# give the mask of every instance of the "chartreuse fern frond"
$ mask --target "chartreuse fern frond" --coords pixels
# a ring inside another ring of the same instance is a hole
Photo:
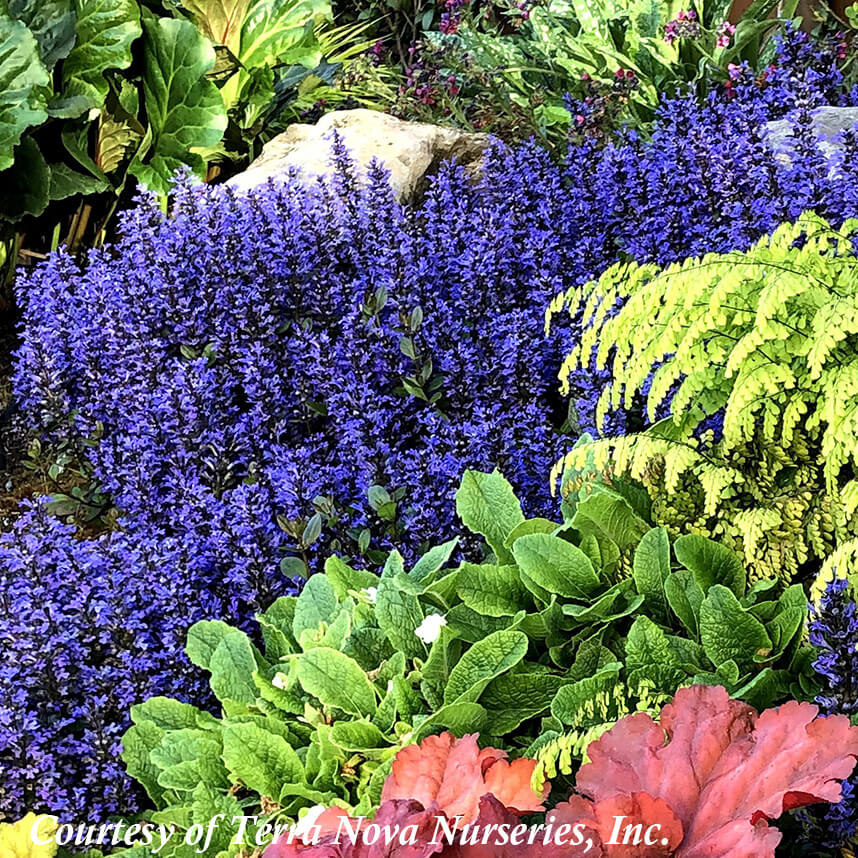
[[[541,792],[545,782],[561,774],[569,776],[583,763],[587,761],[586,751],[590,743],[598,739],[623,717],[639,712],[646,712],[654,717],[670,696],[656,692],[643,681],[632,689],[616,681],[610,688],[602,688],[582,699],[577,712],[563,719],[579,726],[564,734],[555,734],[537,746],[532,746],[528,751],[528,756],[532,756],[537,760],[531,783],[536,792]]]
[[[752,576],[791,575],[808,560],[820,560],[857,534],[858,475],[858,260],[853,242],[858,220],[836,229],[815,214],[804,214],[797,222],[783,225],[747,251],[704,255],[664,267],[627,263],[615,265],[596,280],[554,298],[547,312],[546,327],[559,312],[582,313],[583,336],[563,364],[559,378],[567,391],[571,371],[593,365],[611,370],[612,376],[597,404],[599,421],[611,411],[632,406],[635,396],[645,390],[649,420],[669,409],[670,416],[643,434],[597,441],[585,452],[600,466],[640,479],[663,506],[664,523],[718,537],[742,551]],[[708,443],[701,423],[719,412],[723,417],[723,437],[716,443]],[[556,465],[552,479],[577,466],[585,453],[579,446]],[[682,497],[681,510],[665,508]]]

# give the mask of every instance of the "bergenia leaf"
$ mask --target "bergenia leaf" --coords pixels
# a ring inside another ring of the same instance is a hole
[[[486,795],[493,795],[506,807],[519,813],[536,812],[543,809],[542,800],[547,795],[548,785],[542,795],[536,795],[530,784],[536,761],[523,758],[508,763],[505,752],[491,748],[479,750],[474,733],[457,740],[451,733],[428,737],[418,745],[407,746],[398,752],[382,794],[382,801],[403,798],[414,798],[427,808],[434,804],[450,818],[462,816],[461,823],[474,822],[479,812],[479,800]]]
[[[793,701],[759,715],[750,706],[730,699],[724,687],[696,686],[678,690],[673,702],[662,709],[659,725],[644,712],[623,719],[587,750],[590,761],[578,771],[577,790],[595,801],[593,814],[597,819],[604,815],[604,801],[616,806],[617,796],[632,796],[643,806],[642,794],[664,801],[683,828],[682,841],[663,854],[684,858],[772,858],[781,834],[767,824],[787,810],[821,801],[838,802],[842,793],[840,782],[851,774],[858,756],[858,731],[844,715],[819,718],[817,706]],[[604,854],[613,858],[624,854],[609,846]]]

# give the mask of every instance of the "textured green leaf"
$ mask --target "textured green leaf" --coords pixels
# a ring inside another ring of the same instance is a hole
[[[429,578],[443,568],[458,545],[460,541],[456,538],[440,545],[435,546],[419,558],[409,573],[409,577],[421,582]]]
[[[508,616],[492,617],[474,610],[464,604],[457,604],[446,614],[447,626],[448,631],[456,637],[470,643],[475,643],[483,639],[488,635],[507,628],[523,619],[525,615],[524,611],[520,611],[513,617]]]
[[[323,705],[340,709],[356,716],[371,716],[376,710],[376,696],[373,687],[362,668],[352,659],[343,653],[329,648],[314,648],[300,655],[298,659],[298,679],[305,691],[319,699]]]
[[[518,568],[514,565],[500,566],[489,564],[479,565],[465,562],[461,564],[457,581],[456,592],[463,603],[476,612],[493,617],[508,616],[513,615],[526,606],[529,601],[527,590],[522,584]]]
[[[38,42],[41,59],[46,69],[52,70],[58,61],[67,57],[75,42],[75,26],[76,16],[70,0],[9,0],[9,11],[13,18],[24,23]]]
[[[613,540],[621,550],[637,543],[650,529],[650,525],[635,512],[631,504],[619,494],[605,490],[596,492],[579,503],[571,525],[584,535],[591,534],[601,534]]]
[[[535,533],[553,534],[559,527],[556,523],[544,518],[536,518],[523,521],[512,530],[505,541],[505,548],[511,548],[514,542],[522,536]]]
[[[693,573],[704,594],[712,584],[720,584],[727,587],[738,597],[743,597],[746,585],[746,574],[741,560],[735,553],[725,546],[696,534],[690,534],[679,537],[674,544],[674,550],[678,561]]]
[[[599,588],[601,583],[587,555],[577,547],[559,537],[541,533],[534,533],[518,538],[512,546],[513,554],[518,565],[529,580],[550,593],[569,598],[588,599]]]
[[[648,614],[664,621],[668,620],[668,607],[663,585],[671,572],[669,538],[665,528],[659,527],[651,530],[643,536],[635,551],[633,565],[633,575],[638,593],[643,594]]]
[[[130,727],[122,737],[122,759],[129,775],[142,785],[156,806],[159,806],[165,789],[158,782],[159,768],[151,760],[150,753],[160,742],[164,735],[164,731],[149,719]]]
[[[143,22],[144,67],[142,80],[145,110],[150,124],[145,154],[138,152],[130,167],[130,172],[150,189],[163,193],[168,192],[174,173],[187,164],[200,176],[206,165],[194,149],[216,146],[228,124],[223,101],[216,87],[205,77],[216,61],[213,48],[188,20],[157,18],[144,11]]]
[[[76,42],[62,65],[63,88],[61,93],[63,98],[81,98],[79,114],[90,108],[102,108],[109,87],[104,75],[107,70],[128,68],[132,60],[131,45],[141,34],[138,4],[132,0],[78,0],[75,8],[77,19],[75,26]]]
[[[216,728],[219,723],[211,714],[198,709],[193,706],[174,699],[161,696],[157,696],[148,699],[142,703],[131,706],[131,716],[133,721],[138,724],[147,721],[164,730],[175,730],[187,728],[208,727]]]
[[[467,528],[473,532],[484,536],[501,564],[512,563],[512,554],[504,545],[512,530],[524,521],[521,506],[509,482],[497,471],[489,474],[468,470],[463,476],[461,485],[456,494],[456,505],[457,513]]]
[[[425,646],[415,632],[424,619],[424,613],[416,596],[406,592],[390,577],[379,579],[376,600],[376,619],[380,628],[395,648],[412,657],[424,657],[426,653]]]
[[[150,759],[161,771],[158,777],[158,784],[167,789],[186,791],[193,791],[201,782],[224,788],[229,788],[228,776],[221,759],[222,747],[219,734],[193,729],[180,729],[166,733],[159,744],[151,750]]]
[[[325,561],[325,576],[339,600],[345,600],[349,595],[349,591],[358,591],[372,587],[376,587],[378,583],[378,576],[369,571],[353,569],[340,558],[332,555]]]
[[[257,697],[257,689],[253,679],[253,674],[257,668],[254,650],[247,635],[238,630],[233,630],[220,641],[211,658],[208,668],[211,672],[210,685],[220,701],[232,700],[244,703],[253,703]]]
[[[332,741],[344,750],[350,752],[381,748],[387,748],[389,744],[380,729],[372,723],[361,721],[339,721],[332,725],[330,736]]]
[[[233,782],[241,781],[250,789],[262,796],[279,797],[282,787],[286,784],[302,783],[304,779],[304,768],[297,754],[285,739],[254,724],[248,723],[224,726],[223,735],[223,759]]]
[[[235,631],[234,627],[220,620],[204,620],[196,623],[190,628],[187,636],[186,653],[192,663],[206,670],[210,670],[211,659],[220,642],[228,635]]]
[[[670,574],[664,584],[666,598],[671,609],[685,627],[691,636],[697,639],[699,630],[698,618],[700,606],[703,600],[703,593],[699,585],[691,572],[687,570],[680,570]]]
[[[339,603],[331,583],[326,575],[313,575],[306,583],[297,600],[292,627],[292,632],[296,640],[300,641],[302,633],[306,630],[317,630],[323,622],[329,623],[334,620],[339,611]]]
[[[725,661],[733,659],[742,671],[753,665],[755,656],[770,654],[772,643],[763,624],[742,607],[734,593],[725,586],[717,584],[711,587],[701,605],[699,617],[701,642],[707,656],[716,667]]]
[[[504,630],[494,633],[476,643],[464,653],[456,665],[452,668],[444,695],[445,703],[464,702],[476,702],[488,684],[494,679],[512,668],[524,658],[529,644],[527,636],[521,632]]]
[[[476,703],[470,702],[456,702],[442,707],[424,721],[414,733],[414,740],[418,742],[427,736],[442,729],[450,730],[455,736],[461,736],[467,733],[481,732],[487,724],[487,713],[484,707]]]
[[[40,58],[38,43],[25,24],[0,13],[0,172],[12,166],[14,159],[14,150],[26,129],[44,122],[48,118],[44,88],[50,84],[49,75]]]

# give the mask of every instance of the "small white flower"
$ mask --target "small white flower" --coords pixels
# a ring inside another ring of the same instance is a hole
[[[315,826],[318,819],[325,810],[325,805],[317,804],[309,809],[304,816],[302,816],[293,828],[294,836],[304,839],[308,835]]]
[[[423,641],[428,644],[434,643],[437,639],[440,633],[441,628],[447,625],[446,619],[441,614],[430,614],[424,618],[422,622],[415,630],[415,634]]]
[[[88,116],[88,120],[93,121],[99,117],[101,113],[101,109],[97,107],[90,109]]]
[[[372,587],[364,588],[361,592],[365,595],[369,602],[375,604],[377,600],[377,595],[378,591],[377,587]]]
[[[280,689],[287,689],[287,678],[285,674],[277,672],[272,680],[272,684],[276,687]]]

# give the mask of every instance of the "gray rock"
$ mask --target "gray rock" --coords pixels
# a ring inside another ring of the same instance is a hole
[[[315,125],[295,124],[266,144],[261,155],[242,173],[231,179],[227,184],[240,191],[246,191],[265,183],[270,179],[284,178],[292,168],[298,168],[303,176],[310,178],[331,173],[331,146],[334,128],[338,132],[362,172],[374,156],[390,170],[392,185],[400,201],[412,200],[425,190],[427,179],[444,160],[454,159],[471,171],[478,170],[484,152],[489,142],[489,136],[426,124],[407,122],[383,113],[364,109],[328,113]]]
[[[813,126],[820,148],[829,159],[843,147],[836,138],[843,132],[852,128],[858,123],[858,107],[820,107],[812,112]],[[793,125],[787,118],[766,123],[766,139],[780,161],[788,165],[791,164],[795,143],[792,137]]]

